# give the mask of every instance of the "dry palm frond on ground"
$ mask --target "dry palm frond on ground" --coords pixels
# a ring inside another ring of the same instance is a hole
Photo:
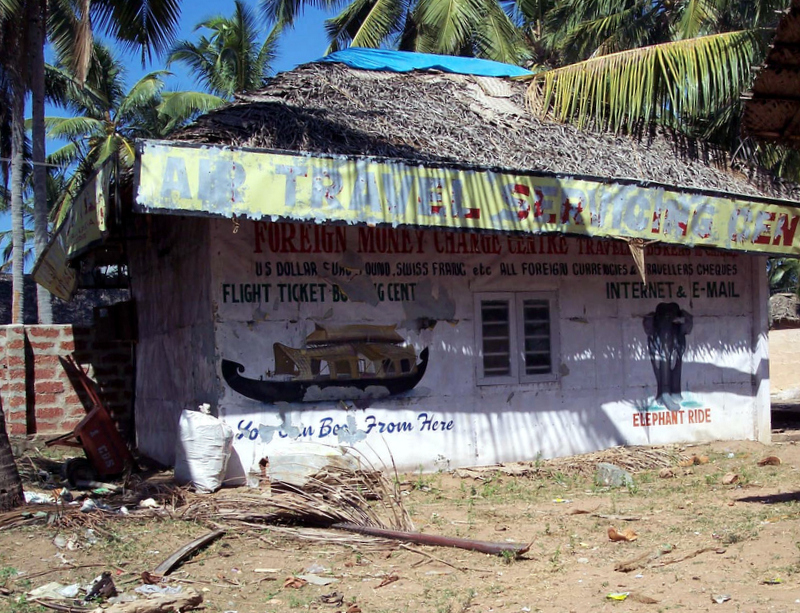
[[[630,447],[616,447],[596,452],[546,460],[506,463],[493,466],[472,467],[455,470],[456,475],[460,477],[481,477],[497,473],[511,476],[548,478],[558,474],[589,476],[595,473],[598,463],[608,463],[631,472],[636,472],[674,466],[687,457],[678,446],[650,447],[632,446]]]
[[[157,517],[192,521],[220,528],[236,527],[251,530],[269,529],[279,534],[295,538],[367,544],[380,543],[382,539],[339,532],[326,529],[336,523],[404,531],[414,530],[411,519],[403,505],[397,479],[392,480],[382,471],[361,468],[362,460],[357,470],[337,465],[327,466],[308,477],[302,486],[264,479],[265,488],[225,488],[213,494],[197,494],[187,487],[175,485],[168,473],[129,476],[121,493],[103,498],[108,508],[88,513],[80,512],[80,505],[70,505],[64,500],[56,504],[27,507],[0,516],[0,529],[46,520],[62,529],[93,528],[101,530],[104,522],[145,520]],[[142,509],[138,503],[151,498],[154,506]],[[118,512],[125,505],[128,514]]]
[[[251,525],[271,525],[317,527],[325,528],[340,522],[399,530],[412,530],[413,526],[401,499],[399,489],[381,473],[370,472],[367,479],[360,478],[356,471],[349,471],[340,468],[335,471],[326,471],[323,475],[311,477],[303,487],[282,483],[272,483],[270,494],[241,493],[241,490],[223,490],[214,495],[190,495],[185,506],[175,510],[175,516],[196,521],[207,521],[219,524],[241,522]]]

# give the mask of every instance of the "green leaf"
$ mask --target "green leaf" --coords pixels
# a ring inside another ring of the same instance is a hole
[[[168,122],[165,130],[168,134],[175,128],[195,118],[198,114],[210,111],[226,103],[226,99],[210,94],[188,91],[186,92],[170,92],[164,94],[162,103],[158,107],[158,112],[167,118]]]
[[[165,84],[161,77],[173,74],[167,71],[162,70],[149,73],[144,76],[130,89],[128,93],[120,103],[117,110],[117,116],[124,116],[130,113],[136,108],[153,102],[157,102],[163,89]]]
[[[659,121],[671,124],[684,117],[698,117],[713,113],[714,109],[723,107],[733,98],[737,98],[749,84],[752,77],[749,68],[761,49],[758,33],[753,31],[738,31],[651,46],[598,57],[564,67],[541,72],[533,76],[527,95],[529,106],[539,116],[551,116],[560,121],[571,121],[582,127],[591,125],[616,130],[641,122]]]
[[[85,117],[45,117],[45,123],[48,135],[51,138],[71,139],[70,140],[86,138],[94,134],[102,133],[104,130],[104,123],[93,118]]]
[[[334,41],[341,47],[348,45],[358,47],[377,48],[389,37],[399,29],[403,16],[403,3],[396,0],[353,0],[341,13],[326,21],[325,27],[329,40]]]

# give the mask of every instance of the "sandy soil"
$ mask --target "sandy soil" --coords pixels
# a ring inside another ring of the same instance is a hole
[[[494,541],[531,542],[531,550],[517,561],[458,549],[413,546],[373,547],[353,542],[298,541],[268,530],[238,526],[172,573],[173,583],[202,590],[206,612],[361,611],[365,613],[429,612],[433,613],[478,612],[691,611],[798,612],[800,603],[800,446],[790,443],[764,446],[750,441],[666,449],[674,453],[673,478],[660,478],[658,467],[633,473],[634,485],[613,489],[596,485],[592,476],[572,470],[569,461],[537,476],[513,476],[483,472],[478,479],[446,473],[405,476],[403,503],[419,531]],[[0,610],[18,613],[46,610],[19,600],[26,590],[50,582],[86,582],[103,570],[111,570],[119,590],[129,592],[141,583],[141,572],[151,571],[175,549],[213,526],[176,519],[145,519],[98,513],[65,516],[49,525],[43,519],[0,530],[0,586],[4,580],[8,595],[0,595]],[[336,581],[326,586],[285,587],[285,580],[309,570]],[[607,534],[610,526],[638,533],[633,542],[612,542]],[[708,463],[686,467],[678,463],[690,455],[706,456]],[[213,496],[234,504],[242,490],[225,490]],[[780,457],[781,465],[759,466],[757,462],[768,455]],[[574,458],[574,467],[587,466],[591,458]],[[611,593],[628,594],[624,602],[608,599]],[[629,572],[614,569],[626,561],[634,569]],[[728,474],[739,476],[734,484],[723,484]]]

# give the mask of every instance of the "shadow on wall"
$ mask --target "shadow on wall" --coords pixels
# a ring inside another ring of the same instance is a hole
[[[424,378],[417,387],[407,392],[391,396],[391,400],[370,399],[350,400],[338,403],[288,403],[264,404],[249,400],[240,405],[251,421],[254,413],[276,413],[282,423],[266,426],[255,422],[241,424],[237,436],[268,443],[278,436],[317,441],[325,409],[348,408],[349,439],[357,426],[363,433],[370,409],[396,411],[398,423],[416,431],[421,424],[404,410],[430,414],[449,420],[460,413],[473,432],[471,440],[462,436],[455,442],[442,442],[441,454],[445,457],[464,457],[464,450],[457,445],[474,444],[477,463],[483,464],[537,457],[538,453],[563,456],[630,443],[630,423],[643,426],[642,432],[650,441],[651,431],[643,414],[656,413],[664,416],[691,411],[704,411],[710,405],[700,395],[722,391],[741,398],[743,411],[753,410],[754,382],[766,372],[767,360],[753,361],[751,325],[748,317],[696,317],[675,303],[664,302],[642,317],[629,317],[619,320],[621,344],[600,343],[589,333],[581,352],[560,353],[561,363],[569,366],[558,382],[480,386],[448,396],[433,388],[431,380]],[[430,364],[457,357],[477,358],[474,347],[465,343],[424,342],[418,338],[414,344],[431,347]],[[624,433],[619,420],[623,415],[626,426]],[[330,442],[337,443],[337,436],[331,431]],[[308,410],[308,419],[296,416]],[[380,430],[375,424],[369,437]],[[395,437],[389,429],[388,441]],[[604,407],[614,405],[608,413]],[[340,413],[334,419],[343,420]]]

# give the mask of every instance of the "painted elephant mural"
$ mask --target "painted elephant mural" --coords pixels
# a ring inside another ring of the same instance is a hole
[[[648,350],[657,385],[656,400],[672,410],[678,410],[681,398],[681,377],[682,361],[686,346],[686,336],[691,332],[693,324],[692,315],[673,302],[657,304],[655,311],[644,316],[643,324],[648,340]]]

